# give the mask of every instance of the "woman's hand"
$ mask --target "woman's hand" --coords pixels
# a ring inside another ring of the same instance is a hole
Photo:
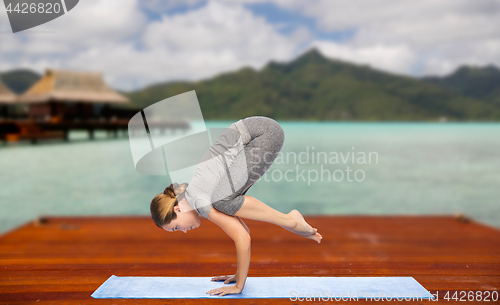
[[[238,288],[236,285],[231,285],[233,286],[225,286],[215,289],[210,290],[206,293],[212,295],[216,295],[223,296],[229,294],[239,294],[241,293],[243,289]]]
[[[211,279],[211,281],[224,281],[225,284],[230,284],[228,283],[236,282],[236,274],[234,275],[230,275],[216,276]]]

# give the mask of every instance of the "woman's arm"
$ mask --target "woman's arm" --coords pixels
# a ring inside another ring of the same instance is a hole
[[[211,220],[224,230],[235,243],[237,254],[237,262],[236,285],[232,286],[226,286],[208,291],[208,293],[212,295],[217,294],[221,296],[228,294],[239,294],[243,290],[248,273],[250,261],[250,251],[251,239],[246,229],[236,217],[227,215],[212,208],[209,215]]]

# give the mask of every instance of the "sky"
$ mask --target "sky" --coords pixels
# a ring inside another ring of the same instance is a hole
[[[37,27],[13,34],[4,6],[0,4],[0,72],[26,67],[42,74],[48,68],[85,71],[100,71],[111,86],[124,91],[135,90],[154,83],[181,80],[198,81],[244,67],[263,68],[269,61],[289,62],[315,46],[326,57],[362,64],[393,73],[418,77],[429,75],[447,75],[462,65],[484,66],[492,64],[500,68],[500,0],[269,0],[81,0],[75,8],[59,18]]]

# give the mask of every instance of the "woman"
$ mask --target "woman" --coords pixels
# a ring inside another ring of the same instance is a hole
[[[274,161],[284,142],[284,133],[280,125],[271,118],[256,116],[246,118],[230,125],[217,139],[207,152],[198,165],[189,184],[185,183],[181,185],[174,183],[165,189],[164,194],[159,194],[151,201],[151,215],[157,226],[167,231],[181,231],[185,233],[189,230],[199,227],[201,215],[215,223],[225,231],[234,241],[237,249],[237,271],[235,275],[217,276],[212,281],[236,282],[235,286],[226,286],[208,291],[210,295],[238,294],[242,292],[248,274],[250,259],[250,231],[241,218],[256,220],[275,224],[301,236],[320,242],[323,237],[304,220],[299,211],[295,210],[285,214],[273,209],[255,198],[245,194],[254,183],[261,178]]]

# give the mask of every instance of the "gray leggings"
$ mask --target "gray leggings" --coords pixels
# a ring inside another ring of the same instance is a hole
[[[243,119],[243,122],[249,131],[251,139],[244,147],[244,151],[247,164],[248,180],[242,187],[228,197],[213,203],[213,207],[219,211],[232,216],[240,209],[244,201],[244,195],[253,184],[261,178],[272,164],[283,146],[284,140],[284,132],[280,125],[274,120],[268,117],[256,116]]]

